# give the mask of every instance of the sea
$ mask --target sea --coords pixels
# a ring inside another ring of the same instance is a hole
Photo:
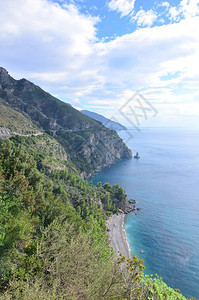
[[[123,186],[129,198],[137,201],[136,206],[142,209],[126,216],[125,223],[125,227],[128,241],[132,253],[137,255],[145,261],[145,274],[158,274],[171,288],[179,288],[182,294],[186,297],[194,297],[199,300],[199,130],[183,128],[142,128],[139,132],[134,129],[128,129],[128,131],[120,131],[119,134],[127,144],[134,154],[138,151],[140,155],[140,159],[133,159],[122,160],[98,173],[91,179],[95,185],[98,182],[116,184]]]

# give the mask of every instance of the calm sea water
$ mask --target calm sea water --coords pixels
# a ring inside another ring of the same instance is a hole
[[[129,198],[134,198],[137,202],[137,207],[141,207],[140,212],[130,214],[126,217],[125,226],[130,247],[132,252],[145,260],[146,270],[145,274],[158,274],[170,286],[174,288],[179,288],[186,297],[195,297],[199,300],[199,131],[194,130],[174,129],[144,129],[137,133],[132,130],[134,138],[127,143],[134,153],[138,150],[141,156],[139,160],[133,159],[120,161],[110,168],[106,168],[101,172],[95,175],[92,179],[95,185],[99,181],[113,184],[117,183],[124,187]],[[124,131],[119,134],[125,139],[128,135]],[[143,254],[139,253],[141,249],[145,250]]]

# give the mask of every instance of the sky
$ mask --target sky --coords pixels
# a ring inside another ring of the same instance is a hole
[[[78,109],[87,109],[101,114],[126,125],[138,127],[143,126],[198,126],[199,110],[199,0],[170,0],[166,1],[142,0],[27,0],[0,0],[0,65],[8,70],[11,76],[17,79],[26,78],[33,82],[60,99],[71,104]]]

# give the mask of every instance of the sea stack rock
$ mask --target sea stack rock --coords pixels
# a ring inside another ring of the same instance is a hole
[[[139,153],[137,151],[136,154],[134,157],[135,159],[139,159],[140,157]]]

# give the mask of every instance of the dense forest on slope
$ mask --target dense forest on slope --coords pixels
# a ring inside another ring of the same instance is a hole
[[[123,206],[127,200],[124,189],[118,185],[102,184],[100,183],[96,186],[84,180],[69,167],[58,170],[53,170],[46,172],[43,166],[43,160],[39,160],[39,153],[35,153],[32,146],[29,152],[17,139],[0,141],[0,299],[7,299],[115,299],[185,299],[179,292],[167,287],[160,278],[144,277],[143,272],[143,261],[134,256],[130,259],[126,259],[122,254],[117,259],[109,246],[106,230],[106,218]],[[30,144],[33,144],[34,137],[30,137]]]
[[[95,172],[119,159],[128,158],[133,157],[131,152],[119,137],[116,131],[107,129],[99,122],[83,114],[69,105],[54,97],[29,81],[25,79],[17,80],[11,77],[5,69],[0,67],[0,136],[4,137],[7,131],[7,136],[19,134],[17,135],[31,134],[36,135],[45,133],[53,137],[66,151],[68,159],[76,168],[80,172],[82,177],[86,177],[90,176]]]

